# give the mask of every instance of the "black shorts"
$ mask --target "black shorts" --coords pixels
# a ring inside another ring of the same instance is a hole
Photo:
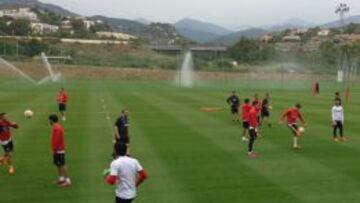
[[[120,136],[120,139],[116,139],[116,143],[120,143],[129,144],[130,143],[130,139],[129,136]]]
[[[262,118],[269,117],[270,117],[270,113],[268,109],[263,109],[261,112],[261,116]]]
[[[135,199],[124,199],[117,197],[116,198],[115,203],[130,203]]]
[[[296,135],[297,137],[297,131],[299,128],[297,124],[288,124],[288,126],[293,133],[295,137]]]
[[[249,129],[250,126],[248,121],[243,121],[243,129]]]
[[[5,153],[9,153],[13,151],[14,150],[14,146],[13,141],[10,141],[8,144],[4,145],[2,145],[3,149]]]
[[[66,109],[66,104],[59,104],[59,111],[61,112],[65,112],[67,108]]]
[[[54,165],[56,165],[58,167],[64,166],[65,164],[65,154],[61,153],[62,154],[58,153],[55,153],[53,156],[53,161]]]
[[[238,114],[239,112],[239,108],[235,106],[231,106],[231,113],[234,114]]]

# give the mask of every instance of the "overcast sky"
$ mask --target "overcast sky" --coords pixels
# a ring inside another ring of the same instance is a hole
[[[167,22],[172,23],[182,18],[187,17],[194,18],[199,20],[211,22],[230,27],[245,25],[260,26],[280,23],[290,18],[297,18],[316,23],[322,23],[338,19],[334,12],[335,8],[340,2],[340,0],[40,0],[43,2],[57,4],[69,10],[86,16],[99,14],[111,17],[118,17],[132,19],[142,17],[154,21]],[[348,3],[351,7],[350,15],[360,15],[360,0],[342,0],[342,2]]]

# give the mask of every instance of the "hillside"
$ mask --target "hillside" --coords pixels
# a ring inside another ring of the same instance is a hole
[[[360,24],[360,15],[355,15],[357,16],[351,16],[345,19],[344,23],[347,24],[353,23]],[[320,27],[332,28],[336,28],[341,26],[339,21],[337,20],[338,21],[333,21],[323,25]]]
[[[263,29],[265,29],[269,31],[270,32],[280,32],[288,29],[299,28],[309,28],[317,25],[316,24],[297,18],[291,18],[279,24],[277,24],[268,26],[264,26]]]
[[[256,39],[254,38],[258,38],[267,33],[267,31],[263,29],[257,28],[251,28],[246,30],[233,33],[220,37],[213,41],[213,43],[218,44],[229,46],[233,45],[234,44],[242,37],[251,38]]]
[[[61,16],[76,16],[78,15],[61,7],[56,5],[43,3],[37,0],[0,0],[0,8],[19,7],[25,7],[38,8],[49,11]]]
[[[128,33],[134,35],[139,35],[144,32],[147,28],[147,26],[141,23],[134,21],[125,19],[115,18],[111,18],[104,16],[99,15],[90,17],[92,20],[100,20],[105,22],[111,26],[114,30],[123,32]]]
[[[175,26],[178,32],[182,35],[194,41],[202,43],[210,42],[218,37],[231,33],[231,31],[227,30],[228,29],[222,27],[215,24],[200,21],[192,19],[186,18],[175,23]]]

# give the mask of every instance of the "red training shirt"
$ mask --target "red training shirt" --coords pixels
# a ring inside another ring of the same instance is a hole
[[[254,128],[254,129],[258,127],[259,123],[258,122],[258,113],[256,109],[257,108],[252,107],[250,111],[249,112],[249,120],[250,128]]]
[[[242,106],[242,117],[243,121],[249,121],[249,111],[251,110],[252,106],[249,104],[245,104],[245,102]]]
[[[289,109],[283,114],[283,118],[285,118],[286,116],[288,124],[296,124],[298,119],[300,119],[301,122],[304,123],[304,120],[300,112],[297,108],[291,108]]]
[[[53,153],[64,153],[65,151],[65,145],[64,134],[64,130],[62,126],[60,124],[56,123],[53,126],[51,140],[51,145]]]
[[[57,102],[60,104],[66,104],[68,100],[68,96],[66,92],[64,90],[63,92],[59,92],[57,99]]]
[[[18,128],[18,125],[16,123],[5,120],[1,121],[0,122],[0,142],[5,142],[11,140],[12,137],[10,128]]]

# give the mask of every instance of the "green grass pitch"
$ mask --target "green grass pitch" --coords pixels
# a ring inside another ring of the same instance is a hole
[[[4,167],[0,167],[0,202],[11,203],[35,202],[40,203],[102,203],[114,201],[114,188],[105,184],[102,178],[102,170],[110,164],[112,124],[122,108],[128,108],[130,112],[131,155],[138,159],[147,170],[150,177],[139,190],[137,202],[152,203],[209,203],[213,202],[240,203],[315,203],[324,202],[329,203],[360,202],[360,165],[359,161],[360,147],[360,124],[359,89],[353,89],[351,104],[345,104],[345,133],[351,140],[344,143],[334,143],[331,139],[332,134],[331,130],[330,109],[332,105],[334,91],[344,88],[331,83],[322,84],[322,94],[317,98],[312,97],[309,88],[310,84],[299,81],[285,84],[286,90],[281,89],[278,83],[255,83],[227,82],[207,83],[192,89],[181,89],[166,82],[126,81],[103,81],[69,80],[65,85],[69,92],[70,101],[67,121],[63,123],[66,131],[67,149],[67,160],[73,184],[70,188],[62,189],[51,184],[56,177],[55,168],[52,164],[49,141],[50,127],[46,117],[57,110],[56,95],[59,85],[36,87],[17,81],[0,81],[0,111],[8,112],[13,120],[17,121],[21,128],[13,131],[15,143],[15,160],[16,172],[14,176],[8,176]],[[242,100],[256,92],[262,95],[266,92],[272,93],[273,119],[273,129],[262,128],[263,138],[256,143],[256,150],[262,155],[258,158],[251,160],[246,156],[246,144],[241,141],[241,125],[230,121],[229,111],[225,107],[225,99],[231,89],[237,90]],[[305,135],[301,141],[304,149],[296,152],[291,149],[292,136],[286,126],[277,124],[280,113],[297,102],[304,104],[303,113],[308,125]],[[23,111],[29,108],[36,112],[32,120],[24,120]],[[203,107],[222,107],[222,111],[210,113],[199,111]],[[107,121],[103,100],[111,119]]]

